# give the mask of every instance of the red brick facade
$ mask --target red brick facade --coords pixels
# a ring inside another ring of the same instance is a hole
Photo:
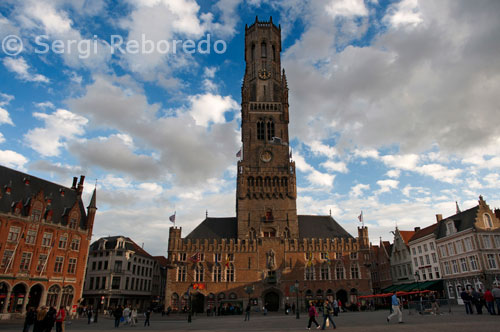
[[[81,197],[83,189],[84,177],[82,176],[78,184],[75,177],[72,188],[65,187],[0,166],[0,293],[0,314],[5,317],[13,313],[25,313],[28,306],[50,305],[55,306],[64,305],[68,307],[77,304],[81,297],[88,252],[96,210],[96,196],[95,190],[86,212]]]

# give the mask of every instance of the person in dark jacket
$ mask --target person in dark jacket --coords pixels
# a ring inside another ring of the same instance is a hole
[[[460,295],[462,300],[463,300],[466,312],[466,314],[473,314],[472,305],[472,297],[467,290],[463,290]]]
[[[92,307],[88,307],[87,310],[88,325],[89,324],[90,324],[92,319],[93,313]]]
[[[34,328],[33,332],[43,332],[44,330],[44,323],[45,317],[47,314],[47,310],[46,306],[41,306],[37,311],[36,318],[34,324]]]
[[[56,310],[52,305],[47,312],[47,313],[43,322],[43,331],[46,332],[51,332],[51,331],[55,324],[56,316],[57,311]]]
[[[119,306],[113,311],[113,315],[115,319],[115,328],[118,328],[123,314],[123,308],[120,306]]]
[[[36,312],[34,308],[33,307],[29,307],[27,312],[26,315],[23,330],[23,332],[29,332],[30,329],[33,324],[35,323],[36,319]]]

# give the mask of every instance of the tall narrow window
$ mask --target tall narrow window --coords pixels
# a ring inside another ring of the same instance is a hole
[[[267,123],[267,140],[271,141],[274,136],[275,138],[275,126],[273,121],[271,120],[270,119]]]
[[[22,255],[20,265],[20,271],[27,272],[29,271],[31,263],[32,255],[32,253],[30,252],[23,252]]]
[[[195,267],[195,281],[198,282],[203,282],[204,280],[204,269],[203,265],[200,264]]]
[[[336,278],[337,280],[341,280],[344,279],[344,269],[343,265],[339,264],[338,264],[336,268]]]
[[[217,263],[217,264],[214,265],[213,272],[213,282],[221,282],[222,280],[222,272],[221,265]]]
[[[273,61],[276,61],[276,50],[274,44],[272,47],[272,53]]]
[[[257,139],[260,140],[264,140],[265,138],[265,133],[264,122],[262,121],[258,121],[257,124]]]
[[[255,58],[255,44],[252,44],[251,51],[251,60],[253,61]]]
[[[234,282],[234,266],[233,264],[229,264],[226,270],[226,281],[229,282]]]
[[[267,56],[267,46],[265,42],[261,43],[261,56],[262,58],[266,58]]]

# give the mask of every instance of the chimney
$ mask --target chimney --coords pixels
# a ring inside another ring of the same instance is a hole
[[[436,218],[437,222],[439,222],[443,219],[442,214],[436,214]]]
[[[495,208],[494,213],[497,218],[500,219],[500,210],[499,208]]]
[[[71,189],[76,190],[77,181],[78,179],[77,177],[73,177],[73,182],[71,188]]]
[[[83,186],[85,178],[85,176],[83,175],[80,176],[80,182],[79,180],[77,191],[79,195],[81,195],[83,191]]]
[[[414,227],[414,231],[417,232],[421,230],[421,228],[419,227]]]

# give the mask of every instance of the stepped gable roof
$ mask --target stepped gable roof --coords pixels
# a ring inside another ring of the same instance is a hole
[[[215,217],[207,217],[204,221],[197,226],[193,231],[186,236],[186,239],[237,239],[237,217],[225,217],[221,218]]]
[[[29,205],[31,200],[42,190],[45,199],[51,198],[51,205],[46,208],[52,211],[52,219],[51,223],[66,225],[68,221],[64,218],[77,201],[81,215],[80,222],[80,226],[83,230],[87,228],[87,214],[80,195],[77,190],[66,187],[4,166],[0,166],[0,212],[7,213],[12,212],[12,204],[23,203],[23,208],[21,214],[23,216],[27,216],[29,212]],[[10,194],[5,193],[8,186],[10,189]],[[25,180],[29,180],[29,185],[25,184]],[[65,192],[61,196],[61,190]]]
[[[435,223],[420,230],[416,232],[415,233],[411,238],[409,241],[411,242],[436,232],[438,224],[436,223]]]
[[[153,256],[153,257],[158,263],[161,267],[166,267],[168,264],[168,259],[164,256]]]
[[[136,254],[140,254],[148,258],[154,258],[140,246],[138,245],[132,240],[128,237],[122,236],[112,236],[110,237],[104,237],[94,242],[90,246],[90,251],[99,250],[99,243],[106,240],[104,250],[112,250],[116,249],[118,239],[124,239],[124,245],[123,249],[134,251]]]
[[[409,241],[415,233],[415,231],[403,231],[399,230],[401,237],[407,246],[408,246]]]
[[[474,207],[451,216],[441,220],[438,224],[437,239],[442,238],[446,236],[446,225],[447,221],[452,220],[458,233],[467,229],[474,228],[479,207],[479,205]]]
[[[298,215],[299,233],[299,238],[343,238],[348,239],[353,237],[342,227],[329,215],[322,216],[310,215]]]

